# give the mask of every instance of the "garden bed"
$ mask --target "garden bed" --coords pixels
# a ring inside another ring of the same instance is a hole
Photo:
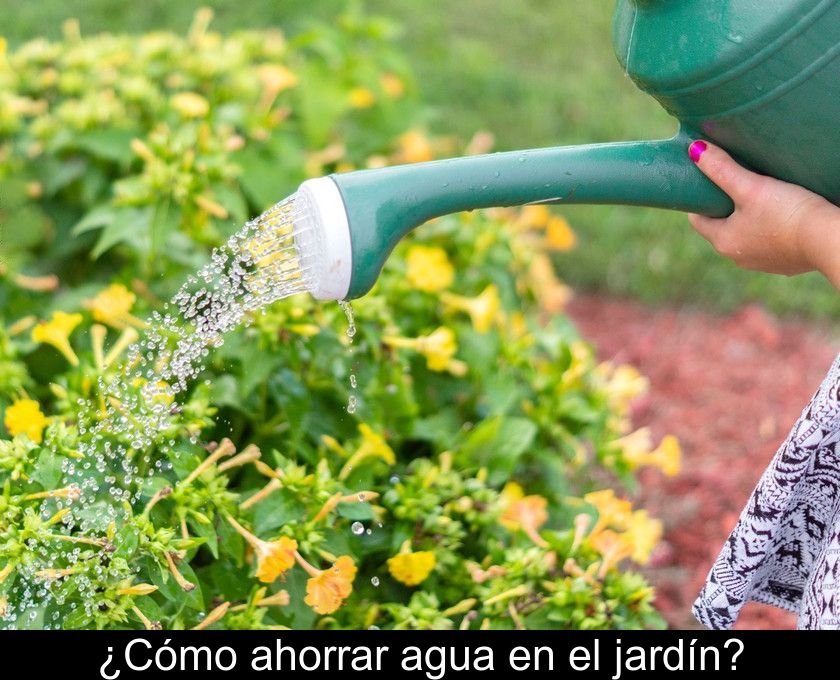
[[[631,363],[651,379],[650,393],[635,404],[636,423],[649,424],[654,434],[675,433],[683,445],[684,465],[681,474],[669,480],[654,470],[642,471],[642,504],[666,522],[665,540],[649,574],[658,591],[657,605],[673,627],[697,626],[689,610],[711,565],[767,463],[823,377],[838,349],[828,329],[814,324],[779,321],[754,305],[728,316],[676,309],[651,309],[632,301],[582,295],[569,308],[582,333],[596,345],[601,358]],[[751,604],[744,610],[737,628],[790,628],[796,617],[774,608]]]

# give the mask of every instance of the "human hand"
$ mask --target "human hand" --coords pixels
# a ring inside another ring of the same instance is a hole
[[[722,149],[710,143],[697,140],[689,149],[689,154],[700,170],[732,198],[736,210],[727,218],[711,218],[695,214],[689,215],[689,222],[720,254],[734,261],[739,267],[776,274],[793,275],[815,270],[821,272],[840,289],[840,209],[822,197],[801,187],[752,172],[739,165]]]

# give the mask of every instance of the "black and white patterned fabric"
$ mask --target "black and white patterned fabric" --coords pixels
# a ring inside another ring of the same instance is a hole
[[[743,605],[751,600],[767,603],[798,613],[798,629],[840,629],[840,454],[840,359],[839,355],[819,389],[800,417],[766,469],[715,563],[693,608],[694,614],[701,623],[712,629],[728,629],[733,625]]]

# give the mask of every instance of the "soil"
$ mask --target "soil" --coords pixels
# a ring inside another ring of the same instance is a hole
[[[683,446],[683,469],[679,475],[670,479],[655,470],[642,470],[640,504],[665,521],[665,538],[655,553],[647,574],[658,590],[657,606],[673,628],[699,628],[689,610],[709,570],[765,467],[825,375],[840,345],[832,339],[828,325],[778,320],[755,305],[725,317],[694,310],[652,309],[633,301],[581,295],[570,304],[570,312],[584,336],[596,346],[600,358],[634,365],[651,380],[651,390],[634,406],[635,425],[649,425],[657,439],[668,433],[676,434]],[[736,629],[788,629],[795,626],[795,616],[774,607],[750,603],[742,610]]]

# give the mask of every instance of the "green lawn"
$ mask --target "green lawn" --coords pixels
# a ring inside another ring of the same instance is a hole
[[[617,66],[610,44],[610,3],[545,0],[457,0],[369,0],[366,6],[404,25],[403,46],[416,71],[425,101],[431,106],[429,123],[433,130],[468,137],[479,128],[495,133],[499,149],[665,136],[673,132],[674,124],[653,102],[637,91]],[[818,276],[789,279],[743,272],[718,257],[688,226],[683,216],[655,211],[614,207],[570,207],[563,210],[577,230],[582,244],[576,252],[559,260],[566,279],[579,289],[599,289],[655,303],[695,304],[727,310],[749,301],[760,301],[778,313],[840,317],[840,296]],[[209,5],[216,9],[216,26],[223,28],[281,25],[292,31],[310,16],[331,17],[347,4],[341,0],[220,0],[205,2],[146,0],[141,3],[119,3],[112,0],[53,0],[34,3],[0,0],[3,19],[0,30],[13,43],[38,35],[58,36],[62,18],[79,17],[83,31],[136,31],[164,27],[185,29],[196,6]]]

